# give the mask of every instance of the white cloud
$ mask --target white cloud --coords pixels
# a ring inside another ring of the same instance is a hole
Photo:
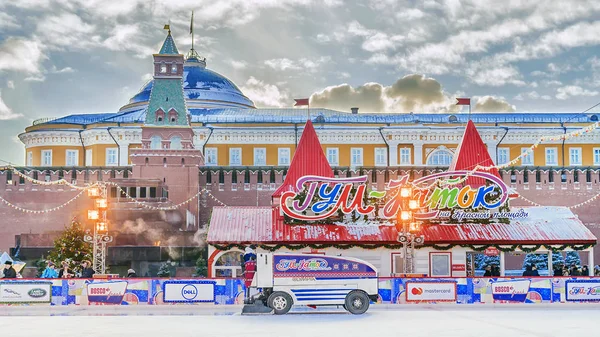
[[[141,80],[145,83],[153,79],[153,75],[151,73],[147,73],[141,76]]]
[[[280,90],[276,85],[266,83],[251,76],[244,85],[240,88],[243,93],[254,102],[257,107],[282,107],[291,105],[291,100],[288,92],[284,90]]]
[[[491,68],[482,66],[469,69],[467,73],[473,82],[480,85],[499,86],[503,86],[507,84],[511,84],[519,86],[523,86],[527,84],[522,80],[522,76],[516,67],[510,66]]]
[[[379,83],[368,83],[355,87],[348,84],[342,84],[328,87],[311,95],[311,106],[329,108],[349,112],[351,107],[359,107],[362,112],[433,112],[456,111],[460,108],[455,105],[455,96],[444,92],[442,86],[437,80],[418,74],[411,74],[400,78],[390,86],[385,86]],[[504,106],[501,111],[507,111]]]
[[[0,12],[0,28],[5,29],[9,29],[18,28],[19,26],[17,23],[16,19],[14,17],[3,12]]]
[[[591,91],[578,86],[572,85],[561,87],[557,89],[556,99],[565,100],[571,97],[582,96],[595,96],[600,93],[597,91]]]
[[[279,71],[283,71],[306,70],[310,72],[316,72],[322,65],[331,61],[331,59],[328,55],[317,59],[302,58],[296,61],[286,58],[272,59],[264,61],[265,65],[273,69]]]
[[[63,73],[72,73],[76,71],[73,68],[69,67],[65,67],[61,69],[57,69],[56,66],[52,66],[51,74],[52,73],[58,74]]]
[[[41,62],[46,58],[39,43],[35,41],[27,40],[19,38],[7,38],[0,46],[0,71],[4,70],[19,71],[32,74],[37,74],[41,73]]]
[[[14,81],[10,80],[8,80],[7,83],[7,87],[11,89],[14,89],[15,87]]]
[[[15,113],[6,105],[2,99],[1,91],[0,93],[0,120],[7,120],[16,119],[21,117],[24,115]]]
[[[153,48],[140,43],[143,40],[144,34],[139,24],[126,24],[124,25],[117,25],[112,29],[109,37],[102,42],[102,46],[110,50],[121,51],[129,51],[134,52],[136,57],[145,58],[157,51]]]
[[[247,62],[243,61],[235,60],[230,60],[229,63],[234,69],[244,69],[248,66]]]
[[[507,102],[503,97],[489,96],[484,96],[482,97],[478,97],[475,105],[473,109],[474,112],[512,112],[516,111],[516,107]]]
[[[72,13],[63,13],[59,15],[46,16],[42,20],[38,22],[36,30],[38,35],[46,46],[52,49],[61,49],[65,48],[70,49],[74,48],[81,49],[90,47],[95,45],[94,38],[95,26],[83,21],[80,16]]]

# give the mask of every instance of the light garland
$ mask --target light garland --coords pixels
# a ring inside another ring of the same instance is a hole
[[[569,209],[573,209],[581,207],[589,204],[599,198],[600,198],[600,192],[589,199],[580,203],[570,206],[556,206],[559,207],[565,207]],[[534,206],[539,207],[545,207],[545,206],[528,199],[519,194],[518,197]]]
[[[36,214],[42,214],[57,211],[65,207],[70,204],[82,195],[84,194],[85,190],[82,190],[74,197],[65,203],[61,205],[49,209],[43,210],[34,210],[26,209],[11,203],[2,197],[0,195],[0,201],[4,202],[7,205],[17,210],[21,211],[25,213]]]
[[[22,173],[13,167],[9,167],[10,170],[15,174],[34,184],[45,186],[60,185],[66,185],[74,189],[82,190],[86,190],[90,188],[90,186],[86,186],[84,187],[73,184],[63,178],[55,181],[50,181],[50,182],[38,180],[28,176],[28,175]]]

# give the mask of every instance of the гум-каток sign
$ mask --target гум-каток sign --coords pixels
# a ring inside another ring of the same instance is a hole
[[[448,171],[420,178],[412,182],[415,192],[411,198],[419,200],[419,210],[414,214],[415,219],[420,220],[451,217],[459,221],[466,219],[474,219],[523,218],[529,215],[523,210],[512,212],[491,211],[504,205],[509,200],[509,189],[501,179],[492,174],[484,172],[454,171]],[[386,191],[371,191],[367,193],[367,176],[363,176],[344,178],[332,178],[317,176],[304,176],[296,181],[296,190],[306,192],[305,200],[299,200],[300,193],[289,191],[284,192],[281,197],[281,207],[283,214],[295,219],[305,221],[314,221],[323,220],[336,215],[339,210],[345,214],[356,212],[361,215],[369,215],[374,213],[376,209],[374,202],[381,200],[387,195],[389,199],[377,215],[385,219],[395,219],[401,208],[400,188],[409,184],[409,176],[405,175],[396,180],[391,180],[388,184]],[[483,178],[490,184],[474,188],[468,185],[456,187],[459,178],[468,176]],[[433,187],[418,187],[448,177],[453,179],[441,180],[446,183]],[[482,212],[473,211],[482,208],[486,210]],[[364,200],[375,200],[365,204]]]

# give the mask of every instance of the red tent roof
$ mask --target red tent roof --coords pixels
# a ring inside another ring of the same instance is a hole
[[[331,167],[323,151],[318,137],[311,121],[308,120],[305,126],[296,150],[283,183],[274,192],[272,197],[280,197],[284,191],[295,189],[296,181],[303,176],[308,175],[316,175],[326,177],[334,177]]]
[[[397,231],[393,225],[335,224],[288,225],[278,214],[278,209],[269,207],[213,207],[207,241],[211,244],[332,244],[397,244]],[[425,244],[502,244],[506,245],[523,244],[595,244],[597,239],[585,225],[566,207],[532,207],[524,209],[529,213],[529,217],[518,221],[514,220],[507,224],[441,224],[424,226],[422,233],[425,237]]]
[[[494,164],[485,145],[480,136],[473,122],[469,120],[465,129],[462,140],[458,147],[448,171],[465,170],[469,171],[474,169],[477,165],[486,166],[493,166]],[[466,184],[475,187],[486,185],[485,179],[476,177],[468,177]],[[487,172],[495,175],[500,178],[499,171],[495,168]],[[483,170],[477,170],[479,171],[486,172]]]

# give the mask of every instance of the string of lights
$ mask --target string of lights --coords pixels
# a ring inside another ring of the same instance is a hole
[[[34,214],[42,214],[57,211],[67,206],[83,195],[85,192],[85,190],[82,190],[74,197],[68,201],[63,204],[49,209],[43,210],[33,210],[20,207],[11,203],[7,200],[0,196],[0,201],[1,201],[10,207],[17,210],[21,211],[25,213]]]

